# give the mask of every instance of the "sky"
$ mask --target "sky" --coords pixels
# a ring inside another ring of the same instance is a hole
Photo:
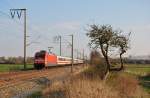
[[[62,55],[66,56],[70,56],[71,50],[69,44],[71,41],[71,37],[68,35],[73,34],[74,36],[74,46],[75,52],[77,48],[81,52],[85,49],[85,54],[89,54],[90,50],[91,50],[88,46],[89,39],[86,35],[89,24],[97,24],[101,25],[106,24],[110,24],[115,29],[120,29],[126,34],[132,32],[130,39],[131,39],[130,44],[130,48],[127,53],[126,56],[132,55],[136,56],[143,55],[150,55],[150,45],[148,44],[150,41],[150,1],[148,0],[0,0],[0,35],[1,33],[0,40],[0,56],[23,56],[23,16],[19,20],[16,15],[14,19],[10,18],[10,13],[9,9],[14,8],[27,8],[27,37],[27,44],[31,44],[27,48],[27,56],[34,56],[34,52],[41,50],[41,49],[48,50],[47,46],[48,47],[55,47],[51,50],[56,54],[59,55],[59,44],[56,42],[54,43],[55,36],[61,35],[62,37],[63,46],[62,51]],[[75,54],[76,57],[76,51]]]

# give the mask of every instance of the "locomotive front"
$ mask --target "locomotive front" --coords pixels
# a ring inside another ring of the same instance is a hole
[[[37,69],[41,69],[45,67],[45,61],[46,51],[41,51],[36,53],[35,52],[34,63],[34,68]]]

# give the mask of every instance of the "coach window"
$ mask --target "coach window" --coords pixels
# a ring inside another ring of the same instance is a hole
[[[65,61],[65,58],[58,58],[60,59],[58,60]]]

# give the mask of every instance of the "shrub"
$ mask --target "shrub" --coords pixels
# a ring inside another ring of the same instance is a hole
[[[113,91],[112,92],[112,88],[108,87],[99,79],[98,78],[94,80],[91,80],[85,77],[86,78],[80,77],[81,78],[77,77],[79,78],[73,78],[73,81],[66,81],[62,83],[60,83],[56,85],[51,86],[44,91],[43,90],[43,94],[44,98],[118,98],[117,96],[117,92]]]
[[[118,91],[118,96],[120,96],[122,98],[148,98],[147,95],[139,85],[139,83],[138,79],[134,76],[133,76],[130,74],[123,73],[119,72],[121,73],[112,73],[112,76],[109,77],[107,81],[107,84],[110,86],[114,87],[114,90]]]
[[[115,75],[114,73],[113,76],[111,79],[112,81],[109,80],[108,82],[103,81],[99,78],[96,78],[92,79],[88,77],[83,77],[85,76],[79,75],[75,76],[69,80],[65,80],[64,82],[60,82],[56,84],[52,84],[52,85],[47,87],[43,92],[43,94],[44,98],[149,98],[149,96],[145,94],[138,84],[138,82],[136,78],[129,75],[123,74]]]

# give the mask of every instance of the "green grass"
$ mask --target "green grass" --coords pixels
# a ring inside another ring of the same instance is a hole
[[[147,65],[141,64],[136,64],[138,65],[134,64],[127,64],[129,65],[125,65],[126,70],[125,71],[132,74],[140,76],[144,76],[148,74],[149,72],[150,74],[150,65],[146,64]]]
[[[129,73],[133,75],[137,76],[140,82],[140,85],[143,86],[144,89],[149,93],[150,93],[150,65],[146,64],[148,65],[140,64],[136,64],[138,65],[132,64],[128,64],[130,65],[125,65],[125,72]]]
[[[38,91],[39,92],[36,92],[26,97],[29,98],[43,98],[42,95],[42,93]]]
[[[146,91],[150,93],[150,75],[146,75],[146,76],[139,77],[140,83],[140,85],[142,85]]]
[[[12,64],[0,64],[0,72],[4,72],[11,71],[23,70],[24,66],[25,65]],[[27,69],[29,69],[33,68],[33,65],[29,64],[31,65],[27,65]]]

